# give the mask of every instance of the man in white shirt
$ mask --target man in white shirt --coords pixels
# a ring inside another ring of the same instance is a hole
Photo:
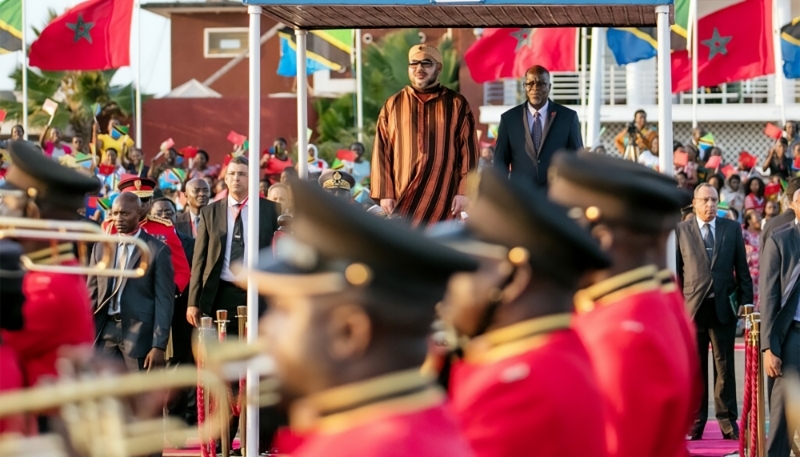
[[[193,326],[198,326],[201,315],[215,316],[217,310],[227,310],[229,316],[236,316],[236,307],[246,305],[246,293],[233,284],[235,277],[231,267],[245,262],[246,257],[245,248],[248,238],[248,218],[257,215],[259,219],[259,250],[271,245],[274,233],[278,230],[277,218],[279,213],[276,204],[263,198],[259,199],[257,207],[248,201],[248,159],[242,156],[232,158],[226,169],[224,179],[228,192],[227,197],[201,208],[196,238],[189,293],[187,319]],[[228,335],[236,335],[238,328],[234,325],[228,325]]]
[[[765,242],[760,259],[760,272],[761,348],[764,353],[764,364],[768,379],[768,392],[770,403],[770,427],[767,448],[767,457],[789,457],[795,430],[788,427],[785,408],[787,392],[791,388],[786,382],[785,375],[800,376],[800,288],[797,283],[800,278],[800,226],[797,221],[800,216],[800,190],[796,190],[792,197],[791,207],[795,215],[794,222],[782,228],[777,228]]]
[[[131,244],[122,242],[129,237],[139,238],[149,246],[151,261],[143,277],[129,278],[89,275],[87,283],[94,312],[96,333],[95,345],[102,354],[120,357],[131,371],[148,370],[164,364],[164,354],[168,341],[174,305],[174,275],[169,248],[163,243],[139,228],[139,220],[142,209],[140,198],[132,193],[122,193],[114,201],[111,211],[111,217],[119,235],[121,243],[117,246],[112,257],[115,270],[132,269],[139,266],[142,252]],[[103,244],[97,243],[92,250],[92,266],[102,259]]]

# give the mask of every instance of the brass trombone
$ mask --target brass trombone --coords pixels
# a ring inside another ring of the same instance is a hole
[[[151,253],[146,243],[138,238],[124,237],[104,233],[100,227],[89,222],[49,220],[13,217],[0,217],[0,239],[35,240],[53,242],[78,242],[85,255],[85,243],[98,243],[102,245],[102,259],[93,266],[73,265],[47,265],[37,264],[25,255],[20,259],[25,270],[40,272],[118,277],[123,278],[137,278],[143,276],[150,263]],[[141,251],[140,261],[138,267],[133,269],[113,268],[113,261],[112,256],[117,244],[132,245]],[[59,255],[54,249],[54,256]]]
[[[82,457],[129,457],[162,452],[165,438],[174,443],[197,435],[198,426],[186,426],[182,421],[172,418],[133,420],[121,399],[141,394],[196,386],[199,378],[205,388],[219,403],[199,430],[200,440],[213,440],[220,436],[220,424],[226,423],[230,410],[227,393],[229,376],[238,377],[238,370],[226,365],[236,363],[255,369],[263,376],[271,375],[273,365],[265,361],[260,345],[226,343],[219,346],[210,344],[199,357],[204,357],[204,369],[199,371],[194,367],[182,367],[114,376],[104,375],[89,379],[62,379],[51,385],[0,394],[0,418],[26,413],[42,412],[58,408],[65,432],[63,437],[55,434],[32,437],[0,435],[0,457],[16,457],[33,454],[43,457],[65,457],[71,454],[68,449]],[[248,403],[266,406],[277,403],[279,397],[273,392],[262,394],[259,399],[245,399]],[[277,390],[274,383],[261,383],[263,388]]]

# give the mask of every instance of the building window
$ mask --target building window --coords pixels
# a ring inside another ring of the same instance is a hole
[[[244,27],[239,27],[235,28],[206,28],[204,31],[204,58],[227,58],[236,57],[248,49],[248,28]]]

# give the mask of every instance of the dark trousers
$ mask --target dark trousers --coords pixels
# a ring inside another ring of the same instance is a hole
[[[734,351],[736,327],[736,322],[722,324],[718,318],[714,298],[708,298],[703,301],[695,316],[698,348],[703,386],[701,402],[695,422],[692,428],[693,435],[702,433],[708,418],[708,347],[711,343],[714,363],[714,399],[716,415],[721,431],[726,434],[739,431],[736,422],[738,415],[735,380],[734,359]]]
[[[767,457],[789,457],[795,431],[789,428],[785,411],[785,406],[787,391],[790,387],[786,383],[785,376],[792,372],[795,376],[800,376],[800,323],[794,322],[787,335],[781,349],[782,372],[784,377],[774,378],[768,378],[767,386],[768,390],[770,420],[769,434],[767,444]]]
[[[192,352],[192,336],[193,328],[185,318],[188,298],[187,293],[175,299],[175,309],[172,322],[171,331],[173,354],[168,364],[172,367],[183,365],[194,365],[194,360]],[[176,391],[170,399],[167,405],[167,410],[169,415],[183,420],[189,425],[197,424],[196,388],[187,388]]]
[[[98,351],[103,355],[118,359],[124,362],[129,371],[134,372],[144,370],[144,365],[145,357],[137,358],[131,357],[125,352],[124,345],[124,336],[122,328],[122,323],[115,321],[113,317],[108,316],[102,331],[98,344]]]

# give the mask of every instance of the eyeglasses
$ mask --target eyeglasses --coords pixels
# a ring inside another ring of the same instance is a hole
[[[719,200],[718,198],[710,197],[704,197],[702,198],[696,198],[694,199],[703,204],[708,204],[709,202],[713,204],[717,204]]]
[[[409,63],[409,68],[415,68],[418,66],[420,66],[425,69],[431,68],[433,65],[435,63],[428,59],[421,61],[413,61]]]
[[[547,88],[550,84],[549,82],[543,81],[534,81],[530,82],[525,82],[523,86],[527,89],[535,88],[540,89]]]

